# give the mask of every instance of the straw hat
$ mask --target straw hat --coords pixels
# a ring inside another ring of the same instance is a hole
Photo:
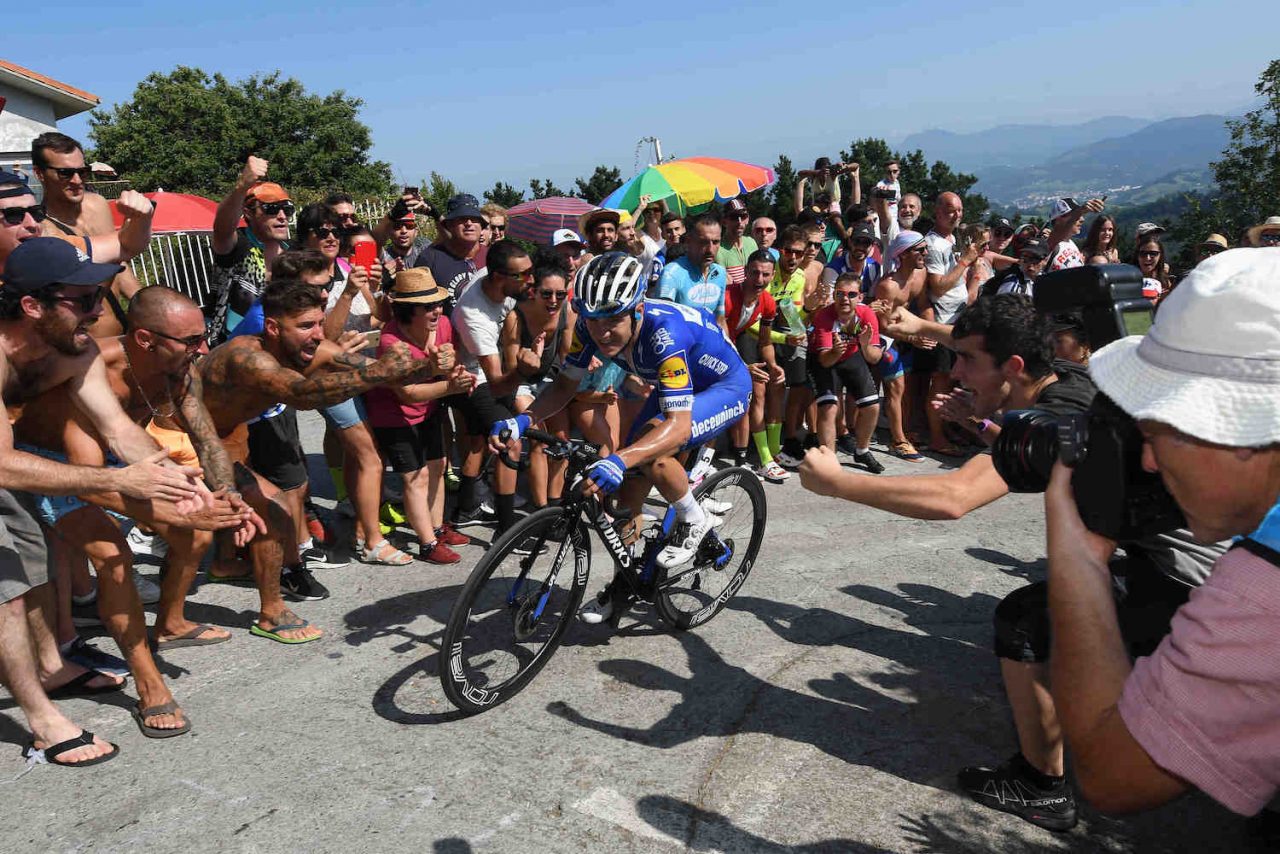
[[[392,300],[399,303],[433,304],[445,301],[448,297],[447,291],[438,285],[429,269],[422,267],[414,267],[403,270],[396,274],[393,286],[389,294]]]

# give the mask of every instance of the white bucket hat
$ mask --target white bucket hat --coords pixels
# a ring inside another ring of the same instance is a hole
[[[1280,441],[1280,248],[1227,250],[1201,262],[1162,303],[1155,322],[1146,336],[1131,336],[1111,343],[1090,357],[1089,371],[1098,388],[1135,419],[1152,419],[1196,438],[1231,447],[1260,447]]]

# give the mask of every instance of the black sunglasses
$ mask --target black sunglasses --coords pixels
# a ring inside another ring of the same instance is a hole
[[[76,297],[61,295],[55,295],[51,298],[56,301],[66,303],[73,306],[82,314],[91,314],[101,302],[105,289],[100,287],[93,292]]]
[[[344,233],[340,229],[333,227],[326,226],[324,227],[317,228],[310,232],[321,239],[341,236]]]
[[[1161,251],[1149,250],[1145,250],[1137,253],[1139,257],[1152,258],[1159,257]]]
[[[189,352],[194,352],[198,350],[205,341],[205,335],[202,333],[186,337],[176,337],[156,330],[143,327],[148,332],[161,338],[179,343]]]
[[[555,290],[543,289],[538,292],[543,299],[551,300],[553,299],[558,301],[566,298],[568,291],[566,290]]]
[[[858,291],[837,291],[833,293],[834,299],[845,299],[852,300],[858,297]]]
[[[287,217],[293,217],[296,209],[293,202],[275,202],[259,203],[258,207],[261,212],[270,217],[277,216],[282,210]]]
[[[2,209],[3,218],[6,225],[15,226],[22,224],[28,213],[36,223],[43,222],[47,216],[46,207],[41,203],[27,207],[11,207]]]
[[[492,231],[497,232],[505,232],[508,226],[505,225],[491,225],[490,227]]]
[[[62,167],[44,166],[43,169],[55,172],[61,180],[69,180],[74,176],[78,175],[83,181],[89,181],[92,177],[92,172],[91,168],[87,166],[79,167]]]
[[[810,248],[818,249],[822,249],[822,242],[817,242],[811,241],[807,243]]]
[[[502,274],[510,278],[517,279],[524,281],[533,279],[533,269],[529,268],[522,271],[503,271]]]

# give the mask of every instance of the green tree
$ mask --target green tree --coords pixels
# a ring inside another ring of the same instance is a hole
[[[383,195],[393,189],[390,165],[368,159],[372,143],[369,128],[356,118],[362,102],[339,90],[324,96],[308,93],[300,81],[273,72],[232,83],[220,74],[209,75],[200,69],[182,66],[167,74],[153,73],[139,83],[130,99],[109,109],[94,110],[89,121],[94,157],[107,160],[139,189],[162,188],[218,197],[228,189],[250,153],[271,161],[270,178],[292,189],[342,189],[354,194]]]
[[[593,204],[598,204],[607,196],[622,184],[621,174],[619,168],[597,165],[589,178],[585,179],[580,178],[576,179],[577,196]]]
[[[1211,166],[1220,192],[1214,208],[1213,218],[1219,221],[1228,239],[1234,241],[1244,229],[1280,212],[1277,195],[1280,190],[1280,60],[1273,60],[1262,73],[1253,90],[1264,101],[1259,108],[1249,112],[1240,120],[1227,120],[1230,140],[1219,161],[1212,162]],[[1203,233],[1195,239],[1204,239]]]
[[[439,214],[443,216],[447,208],[447,203],[450,198],[458,194],[458,190],[453,182],[433,170],[428,179],[423,181],[420,186],[424,199],[432,205]]]
[[[565,197],[571,194],[555,186],[551,179],[542,180],[536,179],[531,179],[529,183],[532,199],[538,199],[556,197]]]
[[[769,190],[769,202],[768,215],[774,220],[780,229],[795,219],[793,196],[797,181],[796,172],[791,160],[785,155],[780,155],[774,168],[776,179],[775,183]]]
[[[506,208],[510,208],[524,201],[524,196],[523,192],[504,182],[499,181],[489,190],[484,192],[484,198],[488,201]]]
[[[941,192],[950,191],[960,195],[964,203],[964,222],[976,222],[985,220],[991,210],[986,196],[971,191],[979,179],[974,175],[955,172],[950,165],[942,161],[928,162],[920,149],[904,154],[892,150],[883,139],[867,138],[853,141],[849,150],[840,152],[843,162],[856,162],[860,164],[863,202],[869,203],[871,199],[871,188],[885,176],[885,168],[891,160],[897,160],[901,168],[899,180],[903,193],[914,193],[921,197],[924,216],[931,218],[933,202]]]

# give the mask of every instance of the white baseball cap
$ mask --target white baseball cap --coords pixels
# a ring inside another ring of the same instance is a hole
[[[1050,219],[1054,220],[1062,216],[1078,211],[1082,206],[1075,202],[1074,199],[1066,198],[1058,198],[1054,203]]]
[[[553,247],[568,243],[574,242],[585,245],[585,241],[574,231],[566,228],[555,230],[552,237],[552,245]]]
[[[1091,357],[1088,369],[1097,386],[1133,418],[1159,421],[1198,439],[1233,447],[1260,447],[1280,441],[1280,248],[1239,248],[1221,252],[1199,263],[1163,302],[1148,335],[1123,338],[1104,347]]]

